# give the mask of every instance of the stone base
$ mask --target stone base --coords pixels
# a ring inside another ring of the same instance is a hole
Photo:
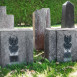
[[[45,31],[45,37],[44,44],[45,48],[44,46],[45,58],[47,58],[49,61],[56,60],[56,33],[55,29],[53,29],[47,28]]]
[[[48,58],[49,62],[50,61],[57,59],[56,61],[61,62],[76,61],[77,61],[77,29],[72,29],[74,28],[68,29],[70,28],[62,29],[53,29],[47,28],[45,32],[45,51],[44,49],[45,53],[45,57]]]
[[[5,66],[8,64],[20,63],[24,62],[28,63],[26,62],[33,62],[33,31],[29,29],[2,29],[4,30],[0,30],[0,65],[4,67]]]

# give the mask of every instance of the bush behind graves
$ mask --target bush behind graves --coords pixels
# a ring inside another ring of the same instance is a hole
[[[13,14],[15,18],[14,21],[15,19],[15,26],[19,25],[17,24],[21,25],[21,23],[25,23],[26,24],[22,24],[28,26],[32,26],[32,13],[37,9],[46,8],[50,8],[51,16],[51,23],[52,25],[57,24],[61,24],[62,9],[62,4],[66,2],[67,0],[0,0],[0,6],[6,6],[7,8],[7,13],[9,14]],[[74,4],[75,8],[75,14],[74,12],[75,18],[74,17],[75,21],[76,23],[77,21],[77,4],[76,6],[77,0],[69,0],[70,1]]]

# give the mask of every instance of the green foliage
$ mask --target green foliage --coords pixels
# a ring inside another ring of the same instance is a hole
[[[21,23],[25,23],[25,25],[30,26],[32,25],[32,13],[37,9],[46,8],[50,8],[51,16],[51,23],[52,25],[57,24],[61,24],[62,9],[62,4],[68,0],[1,0],[0,1],[0,6],[6,6],[7,8],[7,13],[9,14],[13,14],[15,18],[15,26],[16,26]],[[70,1],[74,4],[75,8],[75,23],[77,20],[77,7],[76,2],[77,4],[77,0],[69,0]]]

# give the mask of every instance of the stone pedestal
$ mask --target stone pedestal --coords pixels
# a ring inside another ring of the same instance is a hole
[[[74,26],[74,5],[68,1],[67,2],[63,4],[62,9],[62,23],[61,27],[64,28],[73,28]]]
[[[44,50],[44,36],[45,28],[50,27],[51,26],[50,21],[50,9],[48,8],[43,8],[40,10],[36,10],[33,14],[33,27],[34,41],[34,46],[36,50]]]
[[[57,53],[56,52],[56,39],[57,41],[56,36],[56,30],[55,29],[47,28],[46,27],[45,33],[45,37],[44,44],[45,48],[44,46],[45,58],[46,58],[50,61],[56,60]]]
[[[4,30],[0,30],[0,65],[4,67],[5,66],[8,64],[22,63],[23,62],[29,63],[33,62],[33,31],[29,29],[10,29],[12,30],[8,29],[2,29]]]

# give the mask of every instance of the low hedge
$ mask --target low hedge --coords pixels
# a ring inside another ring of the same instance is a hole
[[[25,23],[25,25],[30,26],[32,25],[32,13],[37,9],[46,8],[50,8],[51,16],[51,25],[57,24],[61,24],[62,9],[62,5],[65,1],[66,3],[66,0],[0,0],[0,6],[6,6],[7,8],[7,13],[9,14],[13,14],[15,19],[14,18],[15,22],[15,26],[18,26],[18,24],[23,23]],[[77,1],[77,0],[68,0],[70,1],[74,4],[75,8],[74,11],[76,12],[74,14],[75,18],[74,19],[76,23],[77,21],[77,3],[76,5]]]

